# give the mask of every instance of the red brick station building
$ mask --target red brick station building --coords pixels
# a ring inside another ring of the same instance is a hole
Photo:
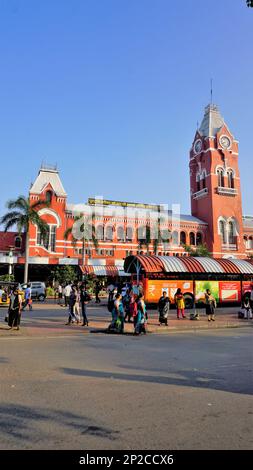
[[[51,202],[49,206],[39,210],[40,215],[49,224],[49,238],[44,242],[36,226],[30,225],[30,248],[29,252],[31,265],[75,265],[80,267],[80,272],[101,275],[122,275],[124,259],[131,254],[146,253],[170,256],[186,256],[184,245],[194,246],[205,243],[213,258],[246,258],[253,254],[253,216],[243,216],[238,158],[238,143],[222,117],[217,106],[210,103],[205,109],[203,120],[194,137],[189,156],[191,215],[177,214],[165,206],[140,203],[131,203],[90,198],[86,204],[72,204],[67,201],[67,195],[57,169],[43,165],[29,192],[31,203],[43,198]],[[13,232],[0,232],[0,263],[1,273],[5,272],[9,260],[8,253],[12,249],[14,265],[18,266],[24,264],[24,235],[20,236]],[[72,236],[65,240],[64,232],[74,224],[76,213],[85,214],[95,227],[98,246],[94,246],[92,241],[73,240]],[[158,219],[160,231],[170,235],[158,240],[155,247],[151,240],[149,247],[142,242],[147,225],[155,234]]]

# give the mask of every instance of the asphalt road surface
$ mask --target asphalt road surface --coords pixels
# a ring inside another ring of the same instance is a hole
[[[167,449],[253,449],[253,372],[252,327],[238,329],[231,329],[208,332],[203,331],[141,337],[94,334],[86,332],[48,337],[8,336],[0,338],[0,393],[1,397],[0,414],[0,449],[7,449]]]

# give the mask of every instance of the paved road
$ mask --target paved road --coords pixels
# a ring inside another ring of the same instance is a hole
[[[76,333],[47,336],[10,335],[1,337],[0,365],[1,369],[0,449],[201,449],[253,449],[253,378],[252,327],[241,329],[229,329],[206,332],[200,331],[169,335],[150,335],[146,337],[120,336],[86,333],[82,330]],[[43,322],[43,312],[37,320]]]

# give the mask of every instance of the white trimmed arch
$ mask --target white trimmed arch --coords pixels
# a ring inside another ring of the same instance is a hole
[[[61,219],[58,214],[54,210],[47,208],[43,208],[38,211],[38,215],[41,216],[45,215],[49,215],[55,218],[56,220],[56,222],[57,228],[61,226]]]

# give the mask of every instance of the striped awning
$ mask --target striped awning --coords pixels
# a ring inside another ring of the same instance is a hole
[[[187,268],[184,264],[179,258],[175,257],[162,256],[158,256],[159,259],[163,265],[165,271],[168,272],[188,272]]]
[[[84,274],[91,274],[97,276],[108,276],[112,277],[123,276],[130,276],[130,274],[124,272],[123,270],[116,266],[97,265],[93,266],[90,265],[86,266],[80,266],[81,269]]]
[[[138,255],[136,256],[130,256],[126,258],[124,265],[124,269],[126,272],[133,273],[137,272],[138,267],[140,266],[142,271],[146,272],[147,274],[156,273],[201,273],[224,274],[244,274],[253,275],[253,260],[229,259],[215,259],[207,257],[185,257],[161,256],[156,256]]]

